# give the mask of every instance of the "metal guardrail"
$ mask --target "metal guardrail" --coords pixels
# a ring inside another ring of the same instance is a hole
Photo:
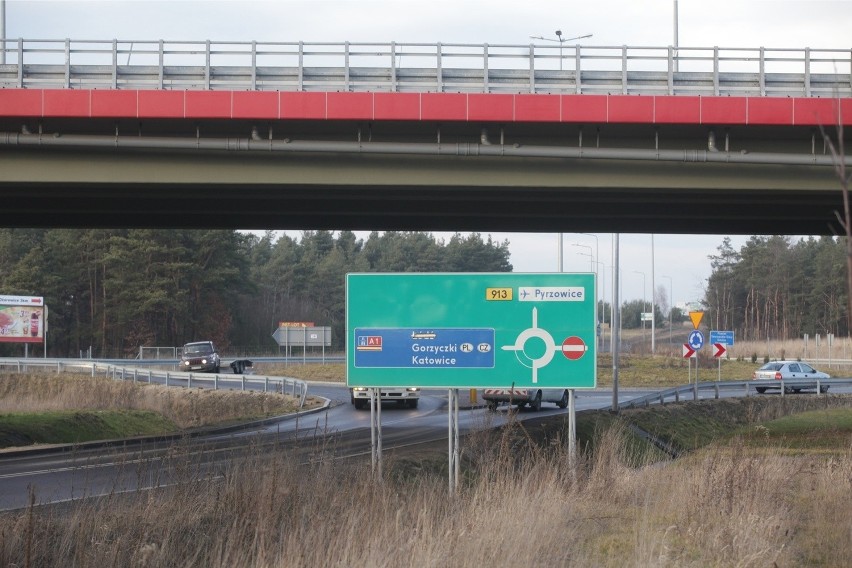
[[[298,379],[260,375],[201,373],[183,372],[149,368],[143,369],[136,366],[128,366],[96,361],[77,361],[65,359],[37,359],[33,358],[21,359],[0,358],[0,369],[10,369],[19,373],[34,368],[46,370],[54,370],[58,373],[66,372],[91,373],[92,377],[103,376],[118,380],[131,380],[135,382],[143,382],[160,384],[168,387],[209,388],[216,390],[224,388],[244,390],[253,386],[264,392],[275,392],[281,394],[288,394],[299,399],[299,406],[303,407],[307,394],[307,382]]]
[[[258,42],[34,39],[0,40],[0,88],[320,91],[608,94],[852,97],[852,49],[604,46],[508,44]]]
[[[717,400],[720,396],[720,391],[724,389],[742,391],[746,397],[757,393],[757,388],[764,388],[768,390],[779,390],[782,397],[796,389],[811,390],[821,393],[822,388],[829,388],[833,386],[852,386],[852,378],[841,378],[839,379],[804,379],[772,381],[768,380],[720,381],[706,381],[661,390],[657,392],[628,400],[620,402],[618,406],[622,409],[645,407],[655,404],[663,404],[667,402],[678,402],[689,399],[698,400],[698,393],[702,391],[712,391]]]

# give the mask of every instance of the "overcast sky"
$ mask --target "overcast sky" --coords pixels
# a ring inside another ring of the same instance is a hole
[[[665,46],[674,44],[674,5],[678,6],[678,44],[683,47],[801,47],[849,49],[852,29],[852,0],[829,1],[813,0],[631,0],[528,0],[524,2],[500,0],[333,0],[279,1],[179,0],[158,1],[6,0],[5,34],[7,38],[52,39],[187,40],[336,41],[499,43],[529,44],[531,36],[555,37],[557,28],[567,37],[594,34],[581,42],[585,45]],[[697,236],[655,235],[654,269],[651,268],[651,235],[621,234],[622,300],[651,297],[653,271],[657,286],[671,287],[675,303],[701,299],[710,268],[708,258],[722,242],[723,235]],[[492,233],[497,240],[509,239],[515,271],[557,271],[557,235]],[[566,271],[588,271],[590,266],[589,247],[600,249],[600,262],[611,267],[611,234],[564,236],[564,267]],[[737,249],[747,240],[747,236],[731,236]]]

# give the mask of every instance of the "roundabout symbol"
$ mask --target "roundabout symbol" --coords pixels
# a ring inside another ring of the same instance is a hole
[[[689,346],[694,350],[698,351],[703,347],[704,343],[704,337],[702,332],[698,330],[695,330],[689,333],[688,342]]]
[[[556,352],[560,351],[570,360],[576,360],[584,355],[588,348],[581,338],[574,336],[566,338],[561,345],[557,346],[551,334],[537,325],[537,308],[532,308],[532,327],[523,330],[517,337],[514,344],[501,346],[501,350],[514,351],[517,359],[524,366],[532,369],[532,383],[537,383],[538,375],[538,370],[548,365],[552,360]],[[543,342],[545,347],[544,351],[540,356],[534,357],[526,353],[526,342],[536,337]]]

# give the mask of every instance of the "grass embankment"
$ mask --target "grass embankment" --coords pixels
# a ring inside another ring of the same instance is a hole
[[[156,412],[127,410],[129,411],[61,411],[30,413],[0,413],[0,448],[15,446],[25,446],[38,443],[45,444],[60,444],[77,443],[94,440],[115,439],[149,435],[156,435],[179,431],[175,424]]]
[[[176,433],[195,428],[233,423],[291,413],[297,409],[297,400],[288,395],[269,393],[167,387],[69,374],[24,374],[0,373],[0,448],[35,444],[70,443],[145,435]],[[317,400],[308,400],[308,407],[318,404]]]
[[[849,430],[851,397],[802,395],[786,397],[757,396],[732,405],[729,401],[698,401],[624,412],[616,417],[606,412],[580,413],[577,424],[586,433],[576,462],[565,449],[563,419],[515,423],[500,431],[485,429],[462,440],[463,483],[455,495],[447,495],[446,444],[437,444],[432,453],[385,453],[384,483],[375,482],[368,462],[325,459],[324,448],[318,448],[309,464],[299,464],[287,447],[221,463],[221,477],[211,482],[202,469],[175,464],[175,484],[163,493],[144,492],[0,515],[0,565],[247,566],[400,566],[507,567],[526,562],[539,566],[844,566],[852,555],[852,456]],[[661,454],[628,433],[631,422],[662,435],[672,429],[680,431],[681,443],[692,450],[685,459],[660,461]],[[815,432],[833,431],[831,447],[815,449],[807,443]]]

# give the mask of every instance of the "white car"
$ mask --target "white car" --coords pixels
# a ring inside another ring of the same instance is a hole
[[[784,393],[799,392],[804,389],[817,389],[817,382],[826,379],[830,379],[830,375],[818,371],[808,364],[800,361],[774,361],[765,364],[753,373],[753,380],[765,383],[754,387],[758,393],[763,393],[770,389],[780,389],[783,381]],[[828,392],[829,385],[819,385],[820,393]]]
[[[393,388],[384,388],[380,389],[380,402],[396,402],[398,406],[416,409],[420,396],[420,388],[416,387],[401,388],[397,387]],[[370,393],[368,389],[363,387],[350,388],[351,402],[358,410],[370,408]]]
[[[528,404],[535,411],[540,410],[542,402],[553,402],[561,409],[568,407],[569,399],[568,391],[564,389],[506,388],[487,388],[482,391],[482,396],[489,410],[496,410],[501,403],[517,405],[518,409],[522,408]]]

